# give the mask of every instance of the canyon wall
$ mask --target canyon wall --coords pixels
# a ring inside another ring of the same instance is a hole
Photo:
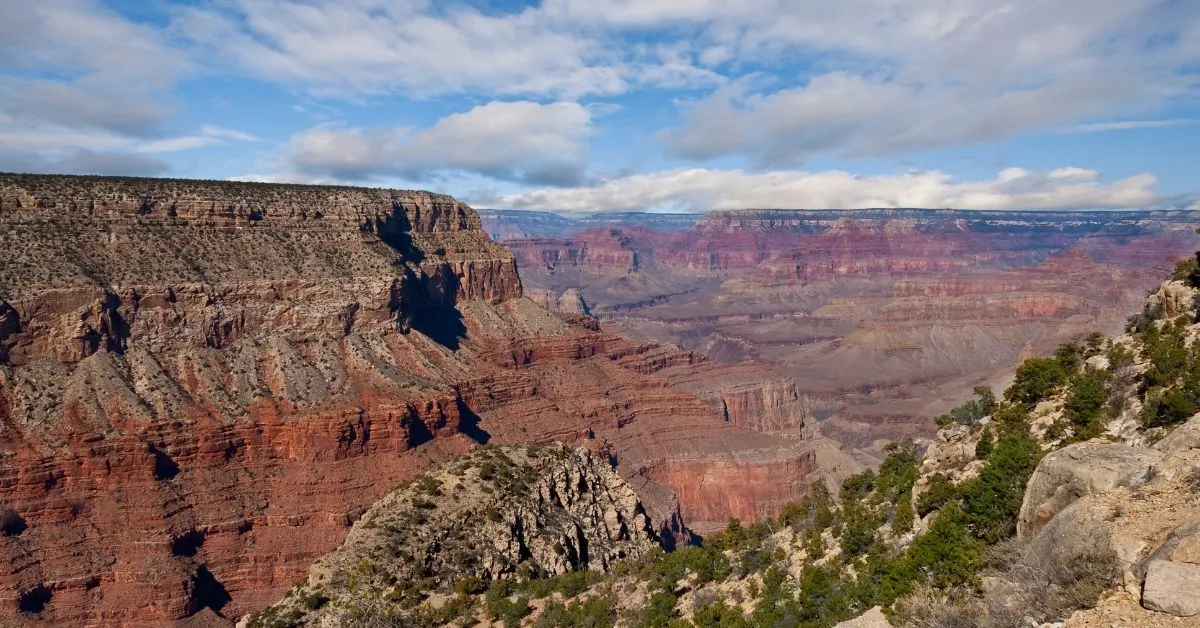
[[[0,625],[219,625],[278,601],[319,556],[336,547],[354,521],[389,490],[438,462],[488,443],[568,442],[608,456],[645,506],[656,534],[669,545],[734,517],[757,518],[804,492],[827,469],[835,476],[855,466],[827,442],[802,431],[808,408],[793,387],[760,366],[713,364],[697,353],[621,337],[589,317],[550,312],[524,297],[513,254],[488,238],[475,211],[449,197],[424,192],[162,180],[0,175],[0,506],[4,521],[0,586]],[[736,493],[699,486],[706,475],[720,475]]]
[[[594,315],[636,337],[671,343],[727,363],[754,362],[792,381],[800,401],[819,416],[823,432],[857,448],[910,435],[932,435],[932,417],[965,400],[975,385],[1002,386],[1018,359],[1051,351],[1057,344],[1095,331],[1118,332],[1127,316],[1139,310],[1146,292],[1200,244],[1194,232],[1200,212],[1172,211],[1086,212],[1008,212],[893,209],[753,211],[718,212],[699,218],[627,213],[607,222],[602,214],[573,221],[536,213],[483,211],[484,226],[512,248],[524,282],[552,306],[567,289],[579,295]]]

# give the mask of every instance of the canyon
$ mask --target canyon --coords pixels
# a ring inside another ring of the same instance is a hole
[[[584,316],[549,311],[525,296],[512,251],[489,240],[475,211],[445,195],[375,189],[90,177],[0,175],[0,517],[0,625],[220,626],[279,601],[319,557],[338,546],[356,520],[390,490],[441,462],[488,445],[561,442],[585,448],[613,463],[619,476],[635,493],[658,541],[670,548],[731,518],[760,519],[808,492],[812,481],[855,473],[861,465],[837,444],[804,428],[812,410],[790,379],[757,364],[713,362],[697,351],[622,336],[619,327]]]
[[[630,336],[701,352],[718,363],[762,365],[795,383],[797,392],[819,421],[819,432],[878,456],[881,444],[907,436],[931,437],[934,417],[968,398],[974,386],[1005,387],[1015,364],[1029,356],[1046,354],[1059,344],[1094,332],[1117,333],[1176,262],[1200,245],[1195,233],[1200,211],[1054,212],[867,209],[863,210],[748,210],[693,214],[601,214],[574,218],[539,212],[480,210],[485,230],[514,251],[527,294],[554,310],[587,312]]]

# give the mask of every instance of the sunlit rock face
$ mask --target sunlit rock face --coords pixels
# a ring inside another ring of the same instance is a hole
[[[550,312],[524,296],[513,253],[489,239],[475,211],[447,196],[423,192],[161,180],[0,175],[0,476],[5,542],[0,545],[0,625],[21,625],[37,620],[63,625],[169,625],[190,617],[215,624],[267,607],[304,576],[315,559],[336,547],[363,512],[393,488],[443,460],[491,444],[562,442],[582,446],[611,461],[642,504],[653,533],[671,545],[735,516],[757,519],[802,494],[823,469],[852,467],[827,441],[801,433],[809,408],[790,382],[761,366],[717,364],[692,351],[621,337],[591,317]]]

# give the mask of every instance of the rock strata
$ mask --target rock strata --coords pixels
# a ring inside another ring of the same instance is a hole
[[[204,621],[241,616],[276,602],[322,554],[336,547],[363,512],[398,484],[442,461],[489,443],[573,442],[616,459],[617,471],[635,490],[656,533],[669,543],[688,540],[688,525],[715,525],[731,516],[759,518],[804,493],[819,470],[816,442],[761,432],[752,417],[718,414],[715,393],[686,375],[706,364],[703,356],[656,344],[624,340],[589,318],[549,312],[524,297],[511,252],[487,239],[475,211],[445,195],[350,188],[102,178],[0,175],[0,471],[7,542],[0,544],[0,625],[171,625],[194,615]],[[728,491],[699,487],[699,478],[724,468]],[[799,406],[775,414],[799,426],[805,418]]]
[[[577,289],[594,316],[622,325],[631,334],[700,351],[723,362],[755,361],[794,381],[797,390],[825,418],[821,431],[856,447],[911,436],[933,436],[930,419],[970,397],[972,387],[985,383],[1001,389],[1014,366],[1024,358],[1053,351],[1059,343],[1097,331],[1116,334],[1178,260],[1196,249],[1197,212],[1010,212],[885,209],[858,210],[741,210],[688,218],[657,214],[598,216],[575,220],[541,212],[485,212],[485,227],[513,249],[525,284],[544,293],[548,304]],[[1167,311],[1192,311],[1191,296],[1168,286],[1162,297]]]

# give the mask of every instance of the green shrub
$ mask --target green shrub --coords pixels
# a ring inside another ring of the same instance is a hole
[[[840,495],[843,500],[848,498],[861,499],[865,498],[874,488],[876,479],[874,471],[868,469],[860,473],[848,477],[842,482]]]
[[[843,555],[848,561],[863,554],[875,541],[876,520],[870,511],[859,501],[852,498],[843,500],[843,517],[844,523],[839,540]]]
[[[1068,372],[1062,360],[1055,358],[1031,358],[1018,367],[1014,383],[1005,392],[1005,399],[1013,403],[1031,407],[1052,395],[1067,380]]]
[[[576,600],[564,605],[562,602],[553,602],[546,607],[536,623],[537,628],[608,628],[615,625],[617,617],[615,607],[617,602],[610,594],[587,599],[582,601]]]
[[[991,545],[1014,534],[1027,482],[1040,459],[1040,449],[1037,441],[1029,435],[1027,425],[1002,432],[977,478],[963,484],[960,491],[965,519],[977,537]]]
[[[508,628],[517,626],[522,618],[529,614],[531,610],[528,604],[528,599],[522,596],[511,599],[514,589],[514,584],[508,580],[495,580],[490,586],[485,597],[485,608],[490,619],[503,621]]]
[[[992,412],[996,404],[996,400],[994,394],[990,388],[985,386],[976,386],[973,391],[977,398],[960,405],[934,420],[942,429],[954,424],[967,425],[973,425]]]
[[[945,473],[938,472],[931,476],[928,487],[917,499],[916,510],[919,516],[924,517],[933,511],[941,508],[950,502],[958,498],[959,494],[957,487]]]
[[[919,448],[911,439],[890,443],[883,448],[887,456],[880,467],[875,483],[875,492],[883,501],[894,502],[902,496],[910,492],[918,477],[921,458]]]
[[[994,440],[991,430],[985,428],[981,433],[980,437],[976,444],[975,451],[975,455],[976,459],[984,460],[990,455],[994,448]]]
[[[675,609],[678,600],[674,594],[660,591],[653,594],[646,605],[632,622],[633,628],[669,628],[672,621],[677,615]]]
[[[1087,367],[1082,375],[1072,381],[1064,406],[1064,415],[1074,428],[1078,441],[1100,435],[1101,427],[1101,417],[1108,402],[1107,373]]]
[[[1198,251],[1195,256],[1181,261],[1176,265],[1171,277],[1172,280],[1181,281],[1194,288],[1200,288],[1200,251]]]
[[[1183,422],[1200,411],[1200,406],[1197,402],[1197,396],[1194,391],[1184,387],[1176,387],[1166,391],[1156,389],[1150,392],[1147,396],[1142,418],[1145,427],[1164,427]]]
[[[727,604],[722,600],[717,600],[696,609],[693,615],[693,624],[698,628],[752,628],[750,624],[740,610]]]
[[[972,535],[967,527],[967,516],[957,505],[951,505],[938,512],[931,521],[929,530],[915,540],[906,551],[903,559],[897,563],[890,578],[897,581],[896,592],[901,594],[911,590],[915,583],[924,581],[935,587],[943,589],[973,583],[976,577],[981,557],[981,545]]]
[[[892,524],[893,532],[898,535],[906,534],[914,529],[915,515],[910,495],[905,493],[899,500],[895,508]]]

